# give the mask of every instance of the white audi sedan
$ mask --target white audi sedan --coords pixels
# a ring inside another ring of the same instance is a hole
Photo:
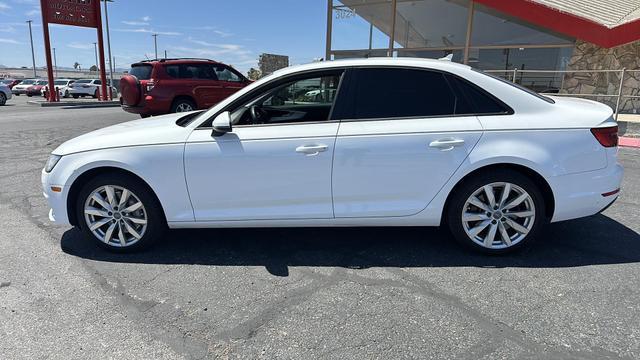
[[[542,96],[465,66],[445,61],[398,58],[347,60],[317,63],[283,69],[247,87],[206,111],[168,115],[114,125],[70,140],[54,150],[41,175],[45,195],[51,207],[50,218],[57,223],[78,226],[91,239],[111,250],[124,251],[145,247],[163,235],[165,228],[369,226],[446,226],[456,240],[484,253],[504,253],[530,244],[547,223],[590,216],[613,204],[619,193],[623,170],[617,161],[617,125],[608,106],[587,100]],[[306,96],[311,90],[319,96]]]

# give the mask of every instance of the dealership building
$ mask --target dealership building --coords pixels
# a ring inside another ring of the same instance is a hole
[[[640,0],[339,0],[328,0],[326,59],[385,56],[439,58],[452,54],[454,61],[496,73],[540,92],[584,95],[620,108],[621,112],[640,112]]]

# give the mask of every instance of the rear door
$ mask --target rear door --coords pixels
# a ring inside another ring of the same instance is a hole
[[[342,119],[336,142],[332,177],[333,185],[334,212],[337,218],[364,217],[410,216],[421,212],[435,196],[462,163],[481,137],[482,127],[467,101],[456,93],[444,74],[436,71],[391,67],[387,68],[364,68],[356,70],[353,81],[349,86],[349,113]]]

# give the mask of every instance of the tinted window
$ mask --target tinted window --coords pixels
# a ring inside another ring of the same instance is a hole
[[[101,85],[101,80],[95,80],[93,83],[96,85]]]
[[[357,119],[411,117],[444,116],[456,114],[456,110],[459,101],[442,73],[431,71],[408,69],[380,68],[376,69],[360,69],[357,74],[354,89],[353,117]]]
[[[134,76],[138,78],[140,80],[148,80],[151,78],[152,66],[147,64],[143,64],[145,65],[133,65],[129,73]]]
[[[470,114],[499,114],[508,113],[510,109],[492,96],[476,86],[465,81],[457,77],[448,74],[447,78],[456,89],[461,96],[465,98],[471,105],[467,112]],[[461,113],[462,108],[457,111]]]
[[[215,65],[214,68],[218,78],[219,79],[223,81],[240,82],[242,81],[242,78],[233,71],[225,66],[219,65]]]
[[[88,79],[84,79],[86,80],[78,80],[74,83],[81,84],[87,84],[92,82],[92,80]]]
[[[165,66],[165,70],[168,76],[173,77],[171,78],[188,79],[213,80],[217,80],[216,74],[213,68],[208,64],[182,64],[180,65],[169,65]]]

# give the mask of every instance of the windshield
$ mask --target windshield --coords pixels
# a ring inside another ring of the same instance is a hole
[[[150,65],[144,64],[142,65],[133,65],[129,73],[134,76],[140,80],[148,80],[151,78],[152,66]]]
[[[56,80],[55,82],[54,80],[54,85],[66,85],[68,81],[64,80]]]
[[[89,79],[85,79],[87,80],[79,80],[74,83],[83,84],[87,84],[91,82],[93,80]]]
[[[44,80],[40,80],[36,82],[36,85],[47,85],[48,83],[48,81]]]
[[[29,80],[24,80],[19,84],[22,85],[31,85],[35,83],[35,80],[33,80],[27,79]]]
[[[14,81],[13,80],[5,79],[6,80],[2,80],[0,83],[5,84],[10,84]]]

